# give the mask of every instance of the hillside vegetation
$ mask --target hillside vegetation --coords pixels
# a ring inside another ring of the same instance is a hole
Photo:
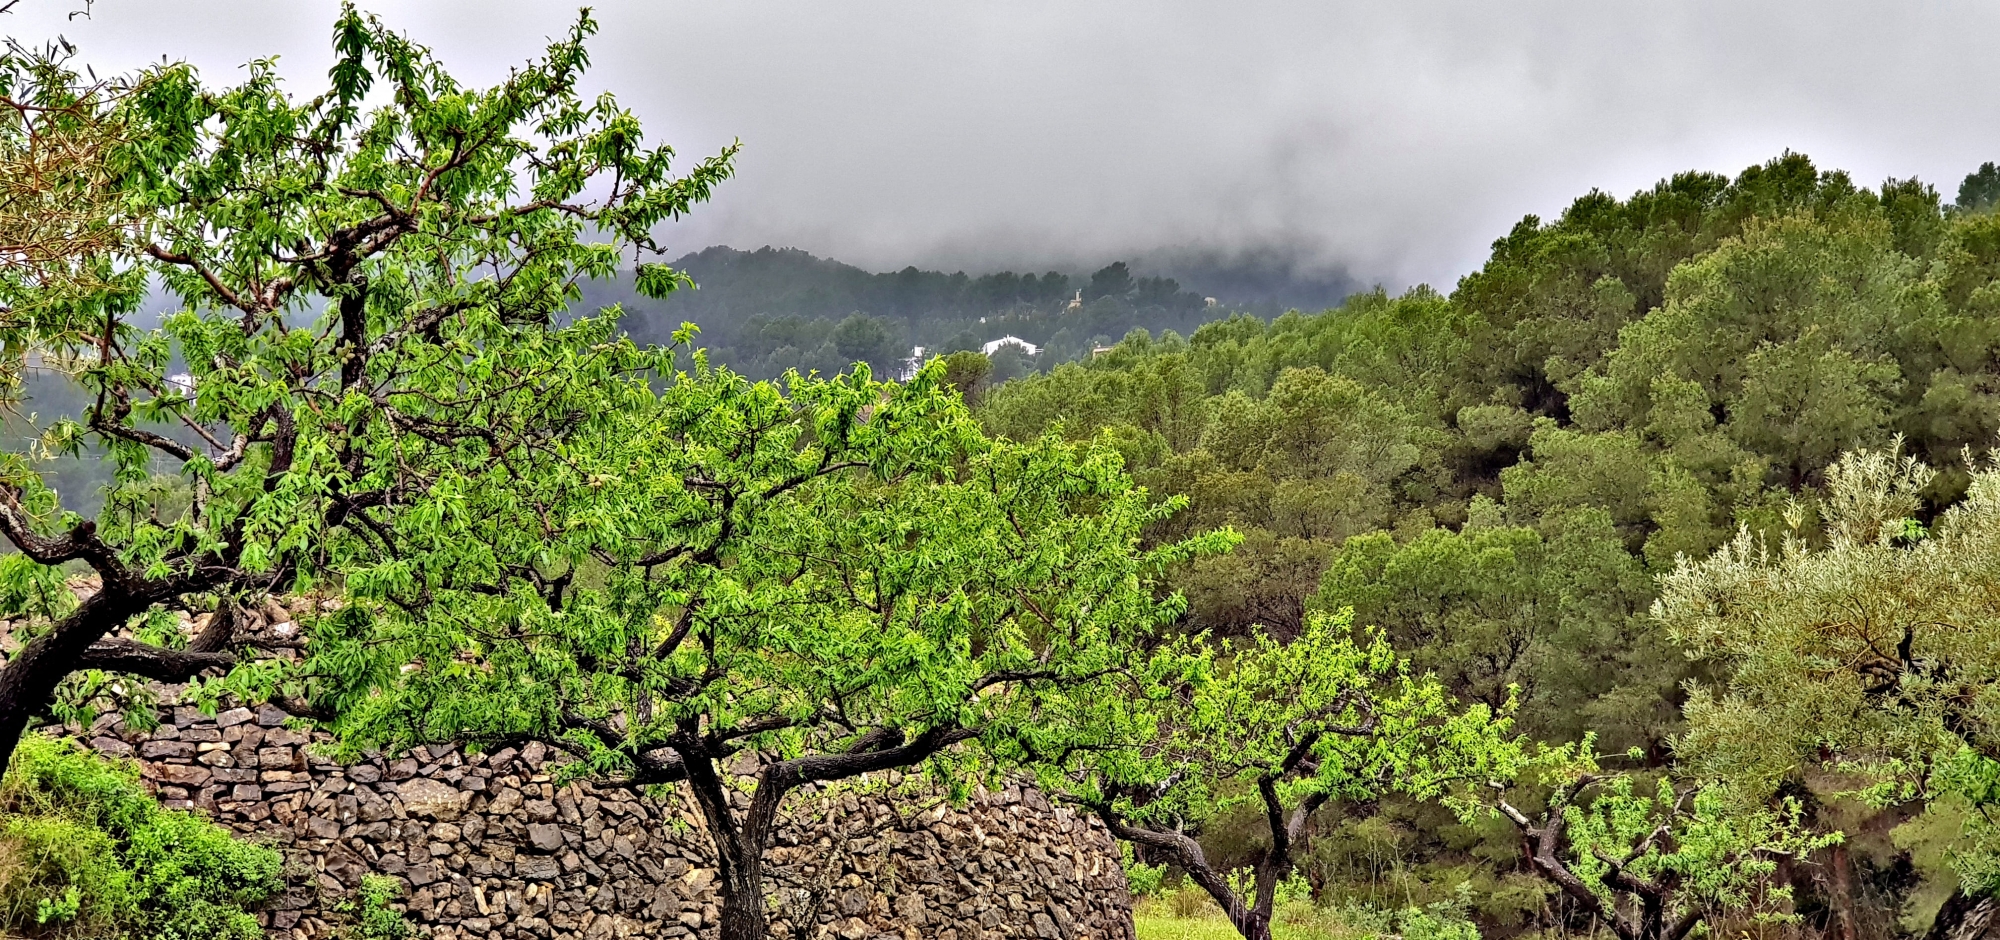
[[[280,854],[271,847],[240,842],[227,829],[190,812],[164,810],[140,784],[136,767],[106,760],[70,742],[35,736],[25,739],[0,786],[0,932],[9,937],[60,938],[132,937],[136,940],[245,940],[263,935],[250,910],[282,889]]]
[[[294,97],[265,59],[222,87],[171,60],[111,83],[69,65],[67,45],[0,53],[0,204],[23,217],[0,277],[0,378],[28,412],[50,405],[32,454],[0,452],[0,614],[11,623],[0,683],[1,912],[11,932],[251,936],[277,861],[194,817],[160,813],[130,777],[30,730],[117,710],[143,726],[164,685],[195,705],[266,704],[330,735],[325,757],[528,746],[554,762],[543,798],[570,781],[680,795],[695,818],[716,908],[681,920],[728,940],[828,931],[778,894],[776,824],[802,794],[918,771],[953,793],[1024,776],[1117,839],[1151,930],[1161,910],[1253,940],[1313,935],[1885,938],[1916,933],[1979,940],[2000,906],[2000,462],[1986,455],[2000,427],[2000,169],[1972,174],[1954,206],[1913,180],[1867,188],[1792,153],[1732,177],[1687,173],[1624,200],[1592,192],[1552,222],[1523,219],[1455,289],[1364,294],[1321,314],[1209,317],[1177,284],[1103,267],[1072,311],[1067,276],[870,275],[782,251],[694,256],[718,344],[587,291],[670,302],[694,285],[653,239],[735,174],[735,146],[683,166],[610,96],[586,98],[590,14],[492,87],[462,86],[425,47],[348,6],[337,19],[326,89]],[[369,853],[344,909],[362,933],[398,934],[392,866]],[[977,318],[1062,352],[1034,364],[964,351]],[[947,330],[944,357],[884,382],[900,345]],[[1107,325],[1190,326],[1087,349]],[[13,378],[38,361],[74,379],[58,393]],[[605,894],[601,873],[563,861],[567,886]],[[899,814],[919,798],[901,787],[871,791]],[[109,470],[80,480],[49,454]]]
[[[1296,633],[1312,612],[1352,608],[1356,623],[1378,624],[1416,668],[1438,674],[1460,697],[1499,706],[1515,696],[1520,726],[1540,741],[1573,741],[1592,731],[1607,753],[1638,747],[1647,767],[1672,763],[1690,682],[1713,680],[1717,661],[1688,655],[1653,614],[1660,577],[1747,532],[1756,542],[1794,535],[1819,545],[1828,470],[1844,451],[1898,447],[1938,470],[1910,495],[1919,525],[1964,494],[1972,476],[1962,452],[1984,453],[2000,435],[2000,215],[1944,203],[1933,189],[1911,180],[1870,188],[1791,153],[1733,177],[1689,172],[1623,199],[1593,191],[1553,220],[1525,217],[1452,292],[1365,293],[1326,313],[1210,321],[1186,336],[1133,331],[1108,354],[981,390],[980,419],[999,436],[1028,440],[1047,431],[1112,442],[1140,482],[1157,493],[1186,495],[1190,507],[1151,530],[1158,540],[1229,525],[1245,534],[1235,552],[1192,560],[1171,579],[1192,601],[1187,626],[1225,637]],[[1509,832],[1458,828],[1436,810],[1385,804],[1330,823],[1307,874],[1332,893],[1429,891],[1440,896],[1470,875],[1491,927],[1547,923],[1542,888],[1514,881]],[[1886,840],[1856,850],[1881,852],[1869,904],[1899,905],[1909,865]],[[1241,860],[1260,852],[1247,815],[1207,830],[1213,851]]]

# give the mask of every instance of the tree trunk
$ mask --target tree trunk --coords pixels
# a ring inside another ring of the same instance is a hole
[[[1854,908],[1852,866],[1847,846],[1844,842],[1834,844],[1830,849],[1830,870],[1829,899],[1833,914],[1832,933],[1837,940],[1859,940]]]
[[[767,929],[761,880],[761,864],[738,868],[721,880],[722,894],[719,940],[766,940]]]
[[[745,815],[737,836],[739,843],[735,880],[725,884],[719,940],[766,940],[768,927],[762,878],[762,853],[776,822],[778,811],[785,797],[796,784],[793,779],[768,769],[759,776],[757,790]]]
[[[136,604],[100,591],[84,599],[80,607],[43,634],[21,648],[0,671],[0,774],[10,765],[12,755],[32,719],[50,706],[58,686],[77,666],[92,645],[137,613]]]
[[[1288,858],[1279,858],[1268,854],[1253,868],[1253,885],[1254,897],[1250,899],[1242,923],[1238,925],[1239,932],[1248,940],[1269,940],[1271,933],[1271,924],[1275,909],[1275,894],[1279,880],[1288,873],[1291,867]]]
[[[1224,911],[1233,926],[1245,940],[1271,940],[1268,912],[1259,911],[1230,890],[1226,878],[1209,866],[1204,859],[1195,864],[1183,864],[1184,869],[1192,880],[1205,889]]]
[[[767,771],[760,775],[758,789],[740,820],[730,805],[729,794],[714,760],[699,748],[690,746],[679,751],[686,770],[686,777],[707,822],[716,853],[721,894],[719,940],[767,940],[768,927],[763,884],[762,855],[785,795],[797,784],[792,778]]]
[[[1254,909],[1245,909],[1242,920],[1235,924],[1240,934],[1247,940],[1271,940],[1271,918],[1267,912]]]
[[[1667,940],[1667,929],[1665,897],[1656,895],[1640,895],[1638,900],[1639,930],[1642,940]]]
[[[709,829],[710,839],[716,854],[719,886],[721,891],[720,940],[766,940],[761,879],[761,841],[752,843],[747,827],[740,825],[729,803],[729,794],[711,759],[700,748],[688,747],[679,750],[686,772],[686,778]]]
[[[1924,940],[1983,940],[1994,935],[1996,926],[2000,926],[2000,900],[1991,897],[1977,898],[1966,895],[1962,889],[1953,893],[1936,915]]]

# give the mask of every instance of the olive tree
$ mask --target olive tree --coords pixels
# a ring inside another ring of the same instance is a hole
[[[1722,666],[1719,681],[1692,696],[1681,753],[1693,770],[1756,793],[1773,791],[1813,769],[1831,769],[1856,780],[1854,795],[1893,803],[1913,797],[1960,802],[1976,809],[1952,857],[1963,883],[1934,921],[1933,935],[1978,934],[2000,910],[2000,852],[1984,812],[2000,798],[2000,598],[2000,465],[1973,463],[1965,495],[1926,524],[1919,520],[1936,471],[1896,450],[1850,452],[1828,469],[1819,529],[1808,527],[1804,504],[1791,515],[1793,530],[1779,545],[1767,545],[1745,532],[1707,558],[1686,560],[1666,579],[1655,612],[1676,640]]]
[[[117,236],[100,242],[91,290],[52,297],[47,280],[16,264],[0,282],[11,308],[37,311],[25,340],[47,361],[66,367],[92,399],[82,414],[49,427],[43,446],[57,454],[102,447],[118,470],[95,519],[70,511],[23,456],[0,456],[0,532],[19,552],[0,558],[0,595],[10,615],[33,615],[0,673],[0,765],[34,716],[48,712],[62,687],[86,696],[120,673],[176,682],[237,667],[248,646],[284,644],[249,615],[269,593],[343,586],[350,570],[389,562],[437,568],[481,554],[452,533],[451,519],[489,513],[465,493],[512,504],[507,490],[561,461],[564,438],[643,397],[669,354],[615,341],[615,316],[569,317],[578,282],[636,263],[639,288],[658,295],[680,282],[676,273],[646,260],[654,224],[684,212],[730,173],[732,148],[675,176],[668,147],[647,145],[637,120],[609,98],[582,95],[589,17],[497,85],[474,89],[457,84],[428,51],[348,7],[337,22],[329,87],[302,101],[285,92],[271,61],[254,62],[241,85],[210,89],[188,65],[163,64],[104,96],[53,60],[29,68],[44,98],[118,131],[78,170]],[[19,107],[0,127],[0,173],[22,172],[12,152],[35,152],[36,111]],[[156,323],[142,311],[148,279],[158,279],[179,305]],[[188,636],[181,613],[206,625]]]

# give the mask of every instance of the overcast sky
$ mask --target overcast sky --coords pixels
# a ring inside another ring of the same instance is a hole
[[[1989,2],[1503,2],[1499,0],[1335,2],[799,2],[599,2],[592,84],[616,92],[659,136],[690,157],[742,139],[740,173],[696,219],[670,234],[675,247],[789,245],[870,267],[1092,267],[1122,255],[1170,250],[1270,251],[1393,286],[1454,283],[1521,214],[1551,215],[1592,186],[1624,195],[1683,168],[1733,172],[1792,148],[1869,183],[1918,175],[1952,197],[1963,174],[2000,154],[2000,5]],[[65,18],[83,0],[24,0],[3,22],[24,42],[66,34],[102,72],[168,56],[193,61],[215,82],[234,79],[243,60],[275,53],[300,95],[322,87],[335,3],[251,0],[96,0],[89,18]],[[562,29],[575,10],[560,2],[374,2],[366,7],[435,49],[461,76],[490,82]]]

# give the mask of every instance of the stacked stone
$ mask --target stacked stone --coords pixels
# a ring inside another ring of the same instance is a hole
[[[228,709],[211,718],[191,708],[170,708],[157,729],[140,733],[108,715],[81,737],[105,755],[135,757],[165,806],[201,809],[248,837],[268,839],[286,851],[290,888],[260,915],[272,937],[317,940],[342,935],[354,890],[369,873],[396,878],[405,889],[398,904],[422,935],[440,940],[483,938],[670,938],[714,936],[719,898],[703,822],[688,800],[655,800],[618,788],[553,785],[547,751],[539,744],[482,755],[442,747],[342,766],[315,754],[314,736],[285,728],[286,714],[267,706]],[[810,925],[805,936],[866,940],[885,938],[1131,940],[1130,902],[1115,846],[1098,823],[1053,806],[1033,789],[1011,786],[958,808],[939,801],[887,801],[850,795],[797,795],[798,813],[777,831],[768,858],[774,892],[773,937],[794,938],[793,922]]]
[[[799,819],[780,829],[766,859],[784,875],[774,880],[794,893],[820,894],[818,909],[774,911],[775,928],[810,915],[818,929],[808,936],[837,936],[850,940],[877,936],[884,926],[889,936],[971,940],[1004,937],[1131,939],[1131,901],[1115,845],[1098,822],[1052,806],[1035,788],[1011,785],[998,792],[982,793],[961,809],[940,801],[908,822],[896,816],[896,804],[850,795],[841,796],[816,819]]]

